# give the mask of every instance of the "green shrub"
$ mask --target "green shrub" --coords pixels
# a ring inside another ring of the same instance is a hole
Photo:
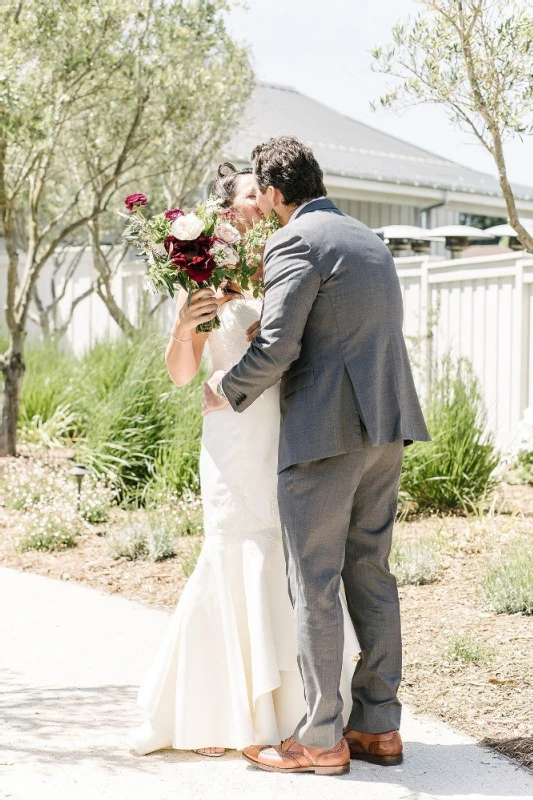
[[[493,435],[486,430],[486,414],[479,384],[469,363],[464,358],[456,362],[449,356],[443,360],[439,375],[432,385],[431,396],[426,413],[429,430],[433,438],[430,443],[416,443],[406,449],[400,489],[421,510],[447,511],[457,509],[465,510],[495,487],[496,480],[493,474],[499,463],[499,455],[495,448]]]
[[[112,557],[116,559],[124,558],[128,560],[135,560],[146,555],[146,532],[144,523],[139,520],[130,520],[127,524],[120,528],[111,530],[105,537],[111,553]]]
[[[51,448],[63,446],[66,442],[71,441],[76,437],[81,427],[79,415],[71,411],[69,405],[59,405],[45,420],[41,415],[36,415],[28,422],[20,421],[18,435],[20,441],[37,448]]]
[[[76,513],[78,505],[76,487],[73,477],[69,473],[70,464],[52,467],[33,458],[20,457],[7,462],[3,469],[0,482],[3,503],[7,508],[23,511],[30,511],[37,505],[48,505]],[[82,486],[80,515],[82,519],[91,524],[107,522],[110,508],[114,502],[114,495],[111,489],[101,482],[97,481],[93,476],[88,476]]]
[[[98,400],[85,410],[86,428],[85,440],[80,449],[79,458],[97,474],[104,477],[116,487],[123,501],[136,504],[143,502],[151,485],[170,485],[178,492],[197,485],[201,427],[200,396],[201,375],[187,387],[176,389],[169,380],[164,360],[164,342],[159,335],[145,332],[137,337],[129,346],[113,350],[121,358],[121,368],[114,371],[115,379]]]
[[[174,548],[176,536],[176,526],[173,521],[162,514],[153,514],[148,517],[148,525],[146,533],[146,546],[148,559],[154,562],[157,562],[174,556],[175,552]]]
[[[471,634],[462,634],[448,642],[446,650],[446,656],[449,662],[457,662],[479,664],[490,661],[493,657],[494,653],[492,649],[487,647],[483,642],[479,640]]]
[[[502,557],[499,563],[489,569],[482,580],[481,589],[483,603],[487,610],[500,614],[516,614],[533,615],[533,543],[522,544],[516,543],[507,555]]]
[[[442,570],[441,557],[441,547],[437,538],[430,536],[420,538],[407,541],[402,541],[395,537],[390,558],[390,569],[395,576],[399,585],[422,585],[431,583],[437,580]]]
[[[175,556],[175,541],[179,531],[179,523],[174,510],[174,514],[168,513],[168,509],[162,509],[147,511],[131,519],[122,527],[111,531],[107,534],[106,539],[114,558],[125,558],[131,560],[143,558],[156,562]]]
[[[54,503],[61,499],[72,509],[75,505],[74,484],[71,478],[59,469],[50,467],[35,460],[20,457],[7,462],[2,471],[2,501],[6,508],[23,511],[29,511],[42,502]]]
[[[20,415],[19,424],[27,427],[37,416],[43,424],[52,417],[60,406],[66,405],[70,386],[77,364],[77,360],[71,353],[61,350],[57,344],[46,342],[29,342],[25,348],[25,360],[26,368],[21,387]]]
[[[88,524],[102,524],[108,521],[110,510],[115,501],[115,493],[108,486],[91,478],[85,480],[82,486],[80,515]]]
[[[52,551],[67,549],[76,545],[81,526],[81,521],[73,508],[55,502],[43,501],[23,516],[17,527],[17,548],[21,551],[33,550]]]

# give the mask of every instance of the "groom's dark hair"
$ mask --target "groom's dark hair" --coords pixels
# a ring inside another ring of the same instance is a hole
[[[323,173],[311,149],[294,137],[286,136],[277,137],[255,147],[251,157],[254,173],[261,192],[265,192],[268,186],[272,186],[282,192],[285,205],[299,205],[327,194],[323,179]]]

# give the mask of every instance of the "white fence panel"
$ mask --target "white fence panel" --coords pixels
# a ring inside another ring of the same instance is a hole
[[[448,351],[470,359],[481,383],[489,415],[489,422],[502,445],[512,438],[525,409],[533,403],[533,257],[522,252],[485,257],[451,260],[421,256],[397,259],[396,263],[404,300],[405,332],[412,355],[417,384],[423,396],[430,390],[432,368]],[[100,298],[94,292],[77,306],[64,339],[64,345],[72,348],[78,354],[97,341],[117,334],[119,330]],[[120,263],[114,281],[114,291],[118,303],[132,322],[136,319],[143,294],[144,264],[140,260]],[[69,283],[59,309],[59,317],[67,320],[72,302],[96,279],[91,257],[88,250],[81,259],[73,279]],[[168,299],[156,310],[155,318],[163,330],[168,330],[173,317],[175,301]],[[4,305],[5,297],[6,255],[0,251],[0,304]],[[39,290],[45,300],[49,295],[51,269],[47,266],[39,280]],[[27,331],[32,338],[40,335],[39,327],[31,322]]]
[[[428,341],[425,364],[417,372],[417,382],[422,390],[429,388],[431,366],[437,364],[447,352],[466,357],[471,361],[482,386],[491,427],[497,434],[500,443],[505,444],[511,440],[526,407],[533,404],[533,336],[531,321],[533,313],[533,259],[527,254],[512,253],[487,257],[438,261],[404,258],[396,261],[404,298],[406,335]],[[421,294],[417,297],[417,276]]]

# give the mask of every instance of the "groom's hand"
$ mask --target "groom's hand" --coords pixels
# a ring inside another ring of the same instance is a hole
[[[219,410],[229,405],[228,400],[218,394],[218,386],[226,373],[220,370],[214,373],[204,385],[204,390],[202,402],[202,414],[205,415],[213,411]]]
[[[252,342],[256,337],[260,330],[261,325],[261,321],[259,319],[248,328],[246,332],[248,342]]]

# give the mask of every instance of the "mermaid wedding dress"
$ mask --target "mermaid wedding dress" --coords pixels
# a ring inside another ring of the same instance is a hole
[[[279,423],[279,386],[268,389],[252,406],[239,415],[229,407],[207,414],[204,420],[200,463],[201,487],[204,511],[205,541],[196,567],[182,594],[157,657],[139,691],[138,704],[149,713],[145,724],[130,735],[131,745],[141,755],[161,748],[190,749],[217,747],[241,749],[248,745],[277,743],[291,735],[305,712],[304,694],[297,663],[293,615],[288,593],[282,539],[276,499]],[[219,314],[221,327],[209,334],[208,343],[213,370],[228,370],[238,362],[247,349],[246,330],[260,315],[261,301],[238,297],[222,305]],[[359,647],[343,596],[345,619],[345,646],[341,690],[345,703],[345,723],[351,710],[351,680]]]

